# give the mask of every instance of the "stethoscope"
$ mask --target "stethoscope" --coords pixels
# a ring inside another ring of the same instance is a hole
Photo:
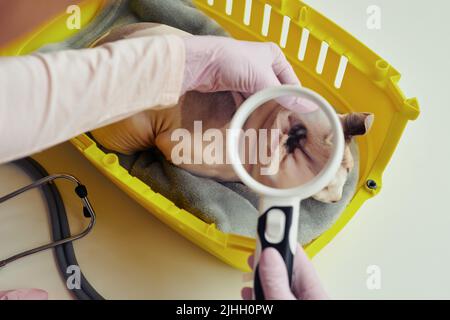
[[[243,183],[260,195],[259,206],[260,215],[258,219],[257,232],[257,242],[254,263],[254,286],[253,290],[254,298],[258,300],[265,299],[258,271],[259,259],[261,251],[269,247],[273,247],[281,254],[286,266],[290,284],[292,284],[292,276],[294,256],[298,246],[297,239],[300,209],[300,202],[312,196],[322,190],[333,180],[342,162],[344,151],[344,138],[341,123],[335,111],[325,99],[313,91],[297,86],[286,85],[277,87],[266,89],[255,94],[246,100],[238,109],[231,123],[229,134],[227,138],[227,152],[236,173]],[[311,180],[303,185],[288,189],[276,189],[263,184],[254,179],[246,170],[240,158],[240,138],[242,130],[247,120],[254,111],[265,103],[273,99],[283,99],[283,97],[297,97],[314,102],[326,116],[331,125],[333,132],[333,149],[330,157],[321,172]]]
[[[0,273],[2,268],[19,259],[50,249],[54,249],[54,254],[58,270],[61,276],[67,283],[71,281],[73,270],[77,270],[78,285],[66,287],[78,300],[100,300],[104,299],[95,289],[85,277],[78,263],[72,242],[80,239],[86,236],[92,231],[96,221],[96,217],[95,212],[88,198],[87,188],[74,176],[67,174],[58,174],[50,175],[38,162],[31,158],[18,159],[12,163],[23,170],[34,182],[7,195],[0,197],[0,204],[21,194],[27,191],[38,188],[41,192],[47,207],[50,224],[50,229],[53,242],[46,244],[18,253],[0,261]],[[89,224],[83,231],[75,235],[71,234],[69,222],[64,203],[61,195],[54,181],[58,179],[66,180],[75,183],[74,191],[81,200],[83,207],[83,214],[85,218],[89,218]]]
[[[89,217],[90,221],[86,229],[78,234],[55,241],[18,253],[0,261],[0,269],[8,264],[25,257],[42,251],[54,248],[61,245],[81,239],[91,232],[96,222],[96,216],[91,204],[87,196],[87,189],[78,179],[71,175],[65,174],[55,174],[53,175],[47,176],[19,189],[12,192],[4,196],[0,197],[0,204],[32,189],[38,188],[46,184],[48,184],[58,179],[68,180],[76,184],[75,192],[81,200],[83,205],[83,212],[85,217]]]

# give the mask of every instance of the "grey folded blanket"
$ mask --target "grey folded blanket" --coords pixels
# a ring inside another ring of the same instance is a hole
[[[171,164],[156,150],[152,149],[130,156],[118,154],[120,162],[132,175],[140,179],[155,191],[160,193],[172,201],[178,206],[196,215],[209,223],[215,223],[220,230],[252,237],[256,236],[256,226],[258,214],[256,207],[259,197],[245,186],[239,183],[221,183],[214,180],[196,176]],[[151,22],[165,24],[198,35],[227,35],[219,25],[201,12],[195,9],[190,0],[112,0],[103,10],[101,14],[86,28],[75,36],[61,43],[46,46],[40,51],[51,51],[72,48],[78,48],[87,47],[98,38],[115,26],[123,25],[137,22]],[[351,174],[345,186],[342,200],[335,204],[326,204],[310,199],[304,200],[301,204],[299,231],[299,243],[307,244],[329,229],[353,197],[358,179],[359,157],[356,145],[351,149],[355,160],[355,168]],[[104,151],[109,152],[100,146]]]
[[[258,212],[257,208],[258,196],[241,183],[221,183],[211,179],[197,176],[168,162],[158,150],[152,149],[131,157],[118,154],[122,165],[129,170],[132,175],[140,179],[154,190],[174,202],[177,206],[185,209],[199,217],[203,220],[210,223],[214,222],[220,231],[255,237]],[[307,244],[329,229],[353,197],[358,179],[359,157],[357,147],[353,143],[352,152],[355,162],[355,167],[350,174],[344,189],[343,198],[336,204],[325,204],[311,198],[304,200],[301,204],[298,241],[302,244]]]

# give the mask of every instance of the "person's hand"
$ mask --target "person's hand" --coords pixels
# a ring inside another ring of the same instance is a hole
[[[262,252],[259,263],[259,273],[264,295],[266,300],[326,300],[328,297],[312,264],[303,249],[299,246],[296,253],[293,266],[292,285],[292,289],[290,288],[288,280],[287,269],[281,256],[277,250],[273,248],[267,248]],[[243,288],[242,293],[243,299],[248,300],[252,299],[252,288]],[[253,268],[253,255],[249,260],[249,265]]]
[[[3,300],[48,300],[48,294],[46,291],[39,289],[18,289],[16,290],[0,291],[0,301]]]
[[[223,91],[229,91],[238,92],[247,97],[263,89],[284,84],[301,85],[292,67],[279,47],[273,43],[239,41],[230,38],[209,36],[190,36],[184,38],[186,54],[186,59],[182,94],[188,91],[212,92]],[[302,100],[296,111],[307,112],[317,109],[317,105]]]

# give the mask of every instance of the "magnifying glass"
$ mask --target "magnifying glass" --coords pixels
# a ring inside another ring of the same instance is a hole
[[[237,110],[232,120],[227,137],[227,155],[237,175],[244,184],[260,195],[257,234],[257,244],[254,262],[254,299],[263,300],[264,295],[259,276],[258,268],[260,253],[268,247],[276,248],[283,258],[288,272],[290,285],[292,281],[292,272],[294,257],[298,244],[297,239],[300,209],[300,202],[322,192],[327,192],[327,188],[335,177],[342,162],[344,151],[344,137],[341,123],[337,114],[325,99],[313,91],[297,86],[286,85],[263,90],[248,98]],[[304,113],[294,111],[297,105],[313,105],[317,107],[315,111]],[[250,141],[255,134],[248,134],[249,129],[256,131],[256,140]],[[262,144],[261,140],[266,140],[266,145]]]

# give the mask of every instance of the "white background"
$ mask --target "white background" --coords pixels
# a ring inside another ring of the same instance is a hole
[[[309,4],[342,26],[388,61],[402,73],[403,79],[400,84],[408,96],[418,96],[423,112],[417,122],[410,123],[384,176],[383,189],[379,196],[367,202],[339,236],[313,260],[326,286],[333,298],[450,298],[450,253],[448,249],[450,242],[450,210],[448,206],[450,197],[450,125],[449,81],[450,67],[450,46],[448,41],[450,2],[443,0],[432,0],[427,2],[400,0],[354,0],[332,1],[308,0]],[[366,286],[366,270],[368,265],[378,265],[382,272],[382,289],[377,291],[369,291]],[[368,30],[366,10],[369,5],[378,5],[382,11],[382,30]]]
[[[450,241],[450,211],[447,207],[450,196],[450,171],[449,130],[450,109],[448,96],[450,46],[448,42],[450,3],[445,0],[431,0],[427,2],[400,0],[308,0],[309,4],[337,22],[397,68],[404,76],[400,84],[408,96],[418,96],[423,110],[419,120],[410,124],[385,174],[381,194],[364,205],[356,216],[332,242],[316,256],[314,263],[331,298],[359,298],[376,299],[409,298],[450,298],[450,254],[448,248]],[[93,234],[75,244],[80,264],[91,283],[107,298],[190,298],[220,299],[239,298],[243,274],[227,266],[170,230],[114,186],[86,161],[70,144],[66,143],[38,155],[37,159],[51,172],[70,172],[79,177],[89,188],[91,199],[98,214],[98,223]],[[31,193],[0,207],[0,257],[48,239],[47,220],[44,208],[37,193]],[[55,265],[51,251],[13,263],[0,271],[0,290],[21,287],[36,287],[48,290],[51,298],[69,298]],[[11,165],[0,166],[0,195],[26,183],[27,179]],[[61,185],[68,207],[74,232],[80,228],[79,207],[70,185]],[[368,5],[379,5],[382,11],[382,30],[368,30],[366,26]],[[381,267],[381,290],[367,290],[367,268],[370,264]]]

